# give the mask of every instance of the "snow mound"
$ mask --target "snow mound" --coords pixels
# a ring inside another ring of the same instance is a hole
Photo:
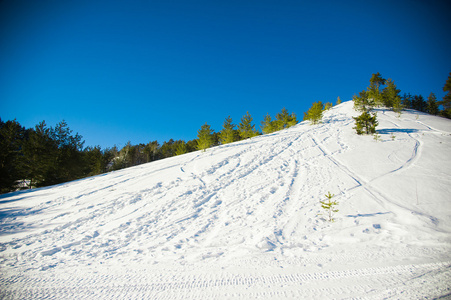
[[[143,165],[55,186],[0,196],[0,298],[22,299],[46,297],[67,298],[232,298],[236,297],[255,298],[400,298],[441,297],[451,294],[451,197],[451,120],[407,110],[399,117],[387,110],[378,110],[380,142],[370,136],[358,136],[353,129],[355,113],[352,102],[345,102],[325,112],[322,124],[314,125],[304,122],[283,131]],[[319,203],[329,191],[339,203],[334,223],[329,222]]]

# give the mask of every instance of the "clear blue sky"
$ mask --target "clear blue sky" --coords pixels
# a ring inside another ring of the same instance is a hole
[[[450,8],[446,1],[349,1],[229,0],[225,1],[205,0],[184,1],[180,0],[98,1],[2,0],[0,4],[0,116],[4,121],[16,118],[25,127],[33,127],[42,120],[52,127],[64,118],[71,129],[83,136],[86,145],[100,145],[103,149],[114,145],[123,146],[129,140],[134,144],[157,140],[161,143],[171,138],[188,140],[196,138],[197,131],[206,121],[216,131],[220,131],[225,118],[230,115],[236,124],[248,110],[258,127],[265,114],[269,112],[273,116],[284,107],[301,117],[314,101],[335,102],[338,96],[345,101],[367,87],[372,73],[380,72],[384,78],[392,78],[402,91],[427,96],[433,91],[440,100],[444,95],[442,88],[451,70]]]

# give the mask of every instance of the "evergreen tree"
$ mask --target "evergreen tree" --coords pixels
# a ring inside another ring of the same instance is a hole
[[[366,91],[361,91],[358,96],[356,95],[353,96],[354,108],[356,111],[365,112],[373,110],[375,104],[374,103],[373,99],[368,97],[368,92]]]
[[[377,118],[376,114],[371,114],[368,112],[364,112],[358,117],[352,117],[355,119],[356,123],[355,122],[356,126],[352,129],[356,129],[357,134],[361,135],[362,134],[372,134],[376,133],[376,127],[378,124]]]
[[[186,143],[183,141],[179,141],[175,144],[177,144],[176,152],[175,153],[177,156],[180,155],[184,154],[188,152],[188,149]]]
[[[292,113],[291,114],[287,124],[288,126],[286,127],[291,127],[297,124],[298,122],[296,114],[294,112]]]
[[[324,196],[327,198],[327,202],[326,200],[320,201],[321,205],[322,208],[327,211],[328,217],[328,221],[333,222],[334,220],[332,217],[334,213],[338,212],[339,210],[334,207],[340,204],[336,201],[332,201],[332,199],[335,195],[328,192],[329,193]]]
[[[24,143],[26,132],[25,128],[20,125],[16,120],[4,122],[0,118],[0,193],[4,193],[13,190],[18,180],[24,179],[23,168],[23,153],[22,148]]]
[[[261,123],[261,129],[263,133],[264,134],[268,134],[273,132],[276,131],[274,127],[274,121],[272,121],[271,117],[268,112],[268,114],[264,117],[264,119]]]
[[[114,158],[113,165],[113,170],[117,170],[133,166],[134,160],[134,147],[131,143],[131,141],[128,141],[126,145],[118,152],[116,157]]]
[[[437,104],[444,106],[443,107],[443,111],[440,112],[441,115],[448,118],[451,118],[451,71],[446,82],[443,88],[443,91],[448,93],[442,98],[444,99]]]
[[[291,119],[291,117],[289,114],[288,110],[285,108],[283,108],[276,116],[276,118],[274,126],[277,131],[280,130],[290,127],[288,125]]]
[[[198,144],[197,146],[198,150],[201,150],[205,152],[207,148],[210,148],[214,143],[214,139],[213,134],[214,132],[207,123],[205,123],[198,132],[198,138],[197,142]]]
[[[427,107],[427,111],[429,114],[436,115],[439,113],[439,108],[438,106],[436,97],[434,93],[432,93],[428,96]]]
[[[383,79],[381,75],[378,71],[376,74],[372,74],[372,76],[370,80],[370,85],[368,89],[368,98],[372,99],[374,103],[374,105],[379,106],[383,105],[383,101],[382,94],[380,89],[382,85],[385,85],[385,79]]]
[[[197,149],[197,139],[195,139],[188,141],[186,144],[187,148],[187,152],[189,152],[196,151]]]
[[[81,135],[78,134],[72,135],[72,131],[64,120],[57,124],[55,128],[51,128],[51,135],[56,144],[57,149],[56,166],[56,173],[53,179],[55,181],[48,183],[53,184],[65,182],[83,177],[83,156],[82,149],[84,142]],[[48,178],[53,177],[48,174]]]
[[[426,112],[427,108],[427,104],[422,95],[414,95],[411,104],[412,102],[412,108],[419,111],[424,112]]]
[[[223,128],[220,133],[219,135],[219,139],[221,144],[226,144],[234,142],[237,140],[236,137],[235,125],[232,123],[232,119],[229,115],[225,120],[223,124]]]
[[[336,105],[338,105],[342,103],[342,102],[339,96],[338,95]]]
[[[242,117],[241,122],[238,126],[238,132],[241,139],[245,139],[253,137],[258,135],[258,133],[255,129],[255,125],[252,124],[253,119],[249,113],[248,111],[245,116]]]
[[[323,114],[324,107],[321,101],[319,101],[314,103],[313,103],[311,108],[304,114],[304,120],[308,120],[310,121],[312,125],[317,124],[321,121],[322,117],[322,112]]]
[[[44,120],[35,126],[34,130],[30,130],[28,134],[29,138],[25,142],[23,146],[24,160],[24,177],[29,180],[29,184],[30,188],[48,185],[53,183],[55,175],[51,175],[56,173],[57,169],[57,161],[58,151],[56,143],[51,137],[51,133]]]
[[[386,82],[386,86],[382,92],[382,98],[384,106],[390,108],[395,108],[396,105],[398,110],[398,107],[399,109],[401,103],[401,99],[399,95],[400,91],[396,86],[393,80],[391,79],[387,79]]]
[[[172,139],[168,140],[170,141],[165,141],[159,149],[159,156],[162,158],[166,158],[170,157],[175,156],[176,147],[174,145],[175,141]]]
[[[143,150],[144,153],[146,157],[146,162],[149,162],[154,161],[158,159],[158,155],[160,146],[157,140],[147,143]]]
[[[100,146],[93,147],[88,147],[84,149],[84,159],[83,157],[85,167],[84,174],[90,176],[96,175],[104,173],[107,169],[109,163],[113,158],[109,150],[102,150]]]
[[[332,108],[333,106],[334,105],[330,102],[327,102],[325,105],[324,110],[328,110]]]
[[[413,108],[412,103],[413,96],[409,93],[404,93],[404,95],[402,97],[402,106],[405,108],[409,108],[409,109]]]
[[[400,96],[398,96],[394,98],[393,103],[393,108],[392,106],[393,111],[399,114],[401,114],[401,112],[403,109],[402,100]]]

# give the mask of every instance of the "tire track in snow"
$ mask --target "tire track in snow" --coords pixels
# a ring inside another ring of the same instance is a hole
[[[449,295],[451,291],[451,261],[437,263],[402,265],[395,266],[309,273],[293,272],[270,274],[238,274],[222,272],[216,273],[192,273],[169,271],[163,273],[153,270],[142,272],[124,270],[100,274],[87,274],[82,271],[80,275],[67,273],[63,274],[35,274],[23,276],[0,277],[0,299],[77,299],[146,298],[152,299],[221,298],[239,297],[250,298],[268,298],[278,297],[295,299],[300,297],[316,299],[328,299],[365,298],[372,299],[389,298],[404,299],[438,297]]]

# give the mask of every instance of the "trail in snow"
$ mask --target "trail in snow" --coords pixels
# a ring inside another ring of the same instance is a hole
[[[161,299],[242,297],[247,298],[399,298],[442,297],[450,294],[451,212],[449,197],[451,190],[451,159],[448,154],[451,147],[451,121],[440,118],[406,112],[399,119],[391,112],[379,113],[381,142],[376,142],[369,136],[357,136],[354,132],[352,103],[348,102],[327,111],[322,124],[311,126],[307,121],[283,131],[209,149],[205,152],[196,152],[52,187],[0,196],[0,297],[5,299],[54,298],[150,298]],[[319,202],[328,191],[336,195],[339,205],[335,223],[325,222]]]

